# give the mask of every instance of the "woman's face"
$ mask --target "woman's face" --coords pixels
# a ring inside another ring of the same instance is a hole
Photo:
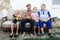
[[[44,10],[46,9],[46,6],[42,5],[41,4],[41,9]]]

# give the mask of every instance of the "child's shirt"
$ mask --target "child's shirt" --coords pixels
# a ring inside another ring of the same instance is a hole
[[[38,17],[39,17],[38,13],[31,13],[32,18],[37,22],[39,21]]]
[[[12,16],[16,19],[14,20],[20,20],[19,16],[18,18],[19,15],[14,15]]]

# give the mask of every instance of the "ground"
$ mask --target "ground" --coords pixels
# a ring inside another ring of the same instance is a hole
[[[3,32],[1,29],[0,31],[0,40],[22,40],[26,38],[31,38],[28,33],[27,35],[26,33],[26,36],[22,38],[21,39],[21,34],[19,32],[19,36],[17,38],[13,37],[14,38],[9,38],[9,36],[10,32]],[[53,33],[55,37],[60,37],[60,28],[53,28]],[[34,35],[32,38],[49,38],[49,37],[45,32],[45,35],[44,36],[40,36]]]
[[[9,38],[9,36],[10,32],[6,31],[8,32],[3,32],[1,28],[0,29],[0,40],[22,40],[26,38],[32,38],[28,35],[30,34],[26,34],[26,36],[22,38],[21,37],[21,33],[19,33],[19,36],[17,38],[13,37],[14,38]],[[52,33],[54,34],[54,37],[60,37],[60,28],[55,27],[55,28],[52,29]],[[45,38],[49,38],[48,34],[46,32],[44,36],[40,36],[34,35],[33,38],[43,38],[41,39]],[[59,25],[60,21],[58,21],[58,23]],[[56,25],[56,24],[55,23],[55,25]]]

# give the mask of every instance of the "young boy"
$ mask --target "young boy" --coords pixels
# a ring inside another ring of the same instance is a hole
[[[36,28],[38,27],[38,33],[40,33],[40,28],[37,26],[39,26],[39,16],[37,11],[37,7],[34,7],[33,9],[33,13],[31,13],[32,19],[35,20],[34,31],[35,36],[36,34]]]
[[[43,28],[44,24],[45,23],[47,27],[49,32],[49,36],[52,37],[54,36],[51,34],[52,30],[52,24],[50,12],[46,9],[46,5],[44,4],[41,5],[41,10],[38,11],[39,16],[40,14],[40,19],[39,23],[41,30],[42,34],[41,32],[41,35],[44,35],[44,31],[43,29],[44,27]]]
[[[19,12],[20,11],[16,10],[14,15],[13,16],[13,20],[11,26],[11,32],[10,37],[14,36],[13,35],[14,25],[15,23],[17,25],[16,34],[15,36],[18,36],[19,25],[20,17]]]

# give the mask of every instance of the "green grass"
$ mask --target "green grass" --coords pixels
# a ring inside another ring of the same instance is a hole
[[[58,32],[56,32],[54,33],[60,35],[60,33]]]
[[[54,37],[56,38],[27,38],[23,40],[60,40],[60,38]]]
[[[56,37],[52,38],[26,38],[23,40],[60,40],[60,38]],[[60,35],[60,33],[58,32],[53,33],[56,35],[56,34]]]

